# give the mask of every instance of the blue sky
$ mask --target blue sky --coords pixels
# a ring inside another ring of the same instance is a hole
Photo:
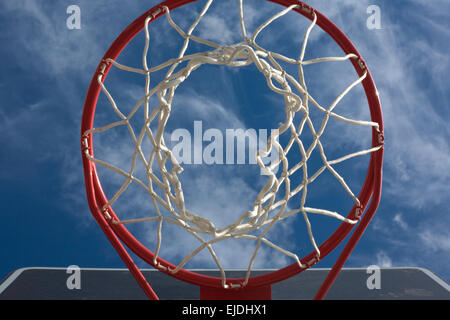
[[[109,45],[128,24],[158,1],[58,1],[30,0],[26,1],[1,1],[0,6],[0,37],[0,133],[3,138],[0,156],[0,177],[2,226],[0,256],[0,279],[16,268],[32,266],[124,267],[91,216],[86,201],[79,144],[79,131],[83,102],[94,70]],[[448,205],[450,166],[449,130],[447,124],[450,119],[448,90],[450,5],[447,1],[334,1],[316,0],[309,3],[335,22],[350,38],[367,62],[379,90],[384,116],[386,142],[382,201],[377,214],[347,263],[346,267],[363,267],[374,264],[382,266],[424,266],[450,281],[450,218]],[[267,90],[263,81],[254,80],[244,72],[207,66],[192,76],[192,81],[180,87],[169,129],[182,128],[192,131],[193,121],[202,120],[204,128],[272,128],[281,118],[276,109],[276,96]],[[184,175],[187,204],[197,212],[221,212],[218,218],[235,214],[253,199],[262,178],[254,178],[255,167],[244,166],[186,167]],[[265,34],[261,43],[273,46],[290,55],[302,39],[306,24],[303,18],[292,14]],[[355,77],[345,66],[320,67],[309,73],[311,89],[323,94],[324,103],[328,102]],[[177,51],[177,42],[164,42],[177,37],[175,31],[155,25],[151,32],[151,63],[161,62]],[[203,23],[199,36],[210,38],[209,29],[218,29],[222,43],[235,42],[236,26],[215,11],[228,4],[220,3]],[[115,95],[121,105],[125,105],[139,94],[142,84],[134,77],[115,71],[108,82],[123,89]],[[338,154],[343,147],[353,150],[366,142],[344,143],[359,133],[336,124],[330,128],[340,131],[340,140],[329,140],[330,152]],[[272,237],[280,243],[308,253],[291,225],[280,227]],[[141,34],[118,60],[138,67],[143,43]],[[340,53],[317,32],[312,32],[310,42],[319,48],[306,54],[308,58],[317,58],[322,48],[327,53]],[[114,145],[107,138],[101,151],[113,161],[122,161],[122,140],[113,135]],[[81,8],[81,30],[68,30],[66,8],[74,3]],[[377,4],[381,10],[381,29],[371,30],[366,27],[367,6]],[[248,6],[249,29],[265,19],[272,8],[255,10]],[[225,260],[236,261],[251,245],[245,244],[237,250],[225,246],[219,249]],[[136,209],[142,202],[140,196],[131,194],[120,208]],[[357,187],[359,179],[352,180],[364,171],[343,166],[342,170]],[[174,19],[184,28],[191,19],[191,11],[177,15],[175,10]],[[343,104],[358,105],[362,101],[361,90],[356,90]],[[312,203],[346,206],[346,203],[328,199],[311,198]],[[164,252],[175,260],[183,255],[177,246]],[[266,266],[273,253],[262,250],[259,265]],[[320,263],[319,267],[330,267],[336,258],[334,252]],[[342,112],[364,118],[363,108]],[[144,228],[137,230],[144,241],[153,242]],[[278,264],[293,262],[280,255]],[[318,183],[317,192],[327,184],[326,180]],[[170,236],[178,240],[176,231],[169,229]],[[201,256],[196,267],[208,259]],[[107,112],[100,122],[110,118]],[[326,77],[320,76],[320,72],[328,72]],[[182,242],[186,248],[194,244]],[[106,106],[105,98],[99,103]],[[264,103],[264,113],[259,106]]]

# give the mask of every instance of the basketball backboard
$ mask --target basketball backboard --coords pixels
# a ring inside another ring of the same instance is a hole
[[[67,283],[72,274],[65,268],[48,268],[33,267],[19,269],[13,272],[0,283],[0,299],[11,299],[26,300],[30,299],[97,300],[147,299],[130,273],[127,269],[104,269],[80,268],[80,288],[69,289]],[[348,268],[342,270],[325,299],[340,300],[391,300],[395,299],[404,300],[445,300],[450,299],[450,289],[447,283],[429,270],[421,268],[379,268],[379,288],[368,285],[369,282],[374,284],[372,276],[365,268]],[[330,269],[310,269],[284,281],[272,285],[272,300],[291,300],[312,299],[316,291],[328,273]],[[198,287],[176,279],[154,270],[144,270],[143,273],[161,299],[168,300],[197,300],[200,295]],[[245,270],[227,271],[230,277],[244,277]],[[219,276],[218,271],[208,270],[195,270],[201,273],[214,276]],[[258,270],[254,274],[270,271],[268,270]]]

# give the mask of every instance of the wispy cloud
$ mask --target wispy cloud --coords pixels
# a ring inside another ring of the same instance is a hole
[[[429,229],[425,229],[418,234],[420,238],[428,248],[434,252],[439,251],[450,252],[450,234],[447,230],[447,232],[440,233],[435,230]]]
[[[392,267],[392,261],[391,259],[386,252],[382,251],[379,251],[376,255],[377,261],[376,265],[377,265],[383,268],[384,267]]]
[[[399,226],[402,230],[407,230],[409,228],[407,224],[403,219],[403,215],[400,213],[399,213],[395,215],[393,219],[393,222]]]

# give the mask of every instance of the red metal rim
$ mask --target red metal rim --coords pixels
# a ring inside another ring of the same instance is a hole
[[[103,73],[103,80],[105,79],[111,66],[107,65],[104,69],[104,61],[108,58],[115,60],[135,35],[143,29],[145,20],[149,15],[154,14],[153,21],[163,15],[163,10],[157,10],[165,6],[172,10],[196,0],[167,0],[152,8],[139,17],[124,30],[114,42],[105,54],[93,76],[86,98],[82,115],[81,136],[82,141],[87,138],[89,142],[88,152],[93,156],[93,146],[92,135],[85,137],[84,133],[93,127],[94,118],[97,101],[101,89],[97,81],[98,74]],[[351,61],[358,75],[362,76],[364,72],[361,66],[367,69],[367,75],[362,83],[368,102],[372,121],[379,123],[380,132],[383,133],[383,124],[381,106],[373,79],[360,54],[344,33],[332,22],[316,10],[300,1],[290,0],[267,0],[287,7],[293,4],[297,4],[301,7],[293,9],[312,21],[314,11],[317,17],[317,25],[332,37],[341,48],[345,54],[354,53],[360,58]],[[381,193],[382,167],[383,154],[382,149],[371,154],[369,166],[363,186],[358,197],[363,208],[367,208],[363,218],[370,220],[377,208]],[[82,155],[87,196],[90,209],[96,220],[106,222],[101,209],[108,202],[100,183],[95,165],[85,155],[86,148],[82,142]],[[154,255],[131,234],[124,225],[119,225],[107,222],[119,239],[132,251],[142,259],[152,266]],[[281,281],[306,269],[299,267],[296,262],[286,267],[260,276],[250,277],[247,286],[261,286]],[[167,273],[181,280],[203,286],[222,287],[222,279],[217,277],[210,277],[182,269],[175,274]],[[319,247],[322,258],[329,254],[350,232],[354,226],[343,222],[338,229],[324,242]],[[373,128],[372,137],[372,147],[379,145],[379,133]],[[315,252],[312,252],[300,260],[305,265],[315,257]],[[173,269],[174,265],[158,257],[157,260],[162,266]],[[228,279],[227,283],[242,283],[243,279]],[[355,206],[346,217],[355,218]],[[118,219],[111,207],[109,212],[112,217]]]

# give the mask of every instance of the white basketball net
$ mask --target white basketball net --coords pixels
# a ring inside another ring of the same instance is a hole
[[[157,243],[154,253],[154,265],[158,268],[168,270],[157,262],[162,242],[162,228],[163,222],[180,226],[202,243],[174,269],[168,271],[175,273],[204,248],[208,249],[222,275],[223,286],[227,288],[225,272],[213,248],[213,244],[226,239],[253,239],[256,243],[243,286],[247,283],[253,264],[261,244],[267,245],[294,259],[302,269],[315,263],[320,257],[320,252],[315,240],[308,217],[308,213],[325,215],[354,225],[358,220],[350,220],[335,212],[305,206],[307,195],[307,186],[326,170],[332,173],[346,191],[355,201],[358,219],[362,212],[359,200],[332,166],[348,159],[370,153],[380,149],[381,145],[332,160],[327,159],[320,140],[330,117],[355,125],[378,127],[378,123],[351,119],[341,116],[333,111],[342,98],[365,78],[366,73],[347,87],[327,108],[323,107],[308,93],[302,66],[323,62],[359,59],[354,53],[343,57],[327,57],[304,61],[304,57],[309,35],[316,22],[317,16],[306,31],[298,59],[292,59],[278,53],[266,50],[257,44],[256,38],[264,28],[296,7],[292,5],[273,16],[257,28],[249,38],[244,21],[243,2],[239,0],[240,24],[243,41],[235,44],[224,46],[196,37],[192,33],[208,10],[213,0],[209,0],[186,33],[172,20],[168,7],[160,7],[145,20],[145,45],[142,58],[142,68],[133,68],[118,63],[111,59],[104,60],[104,68],[110,63],[122,70],[141,74],[146,76],[145,94],[136,104],[128,115],[124,115],[103,83],[103,74],[98,75],[98,82],[120,120],[85,132],[85,136],[107,130],[117,126],[126,126],[134,143],[131,167],[125,170],[91,156],[87,150],[88,142],[85,138],[86,154],[90,161],[110,169],[126,178],[125,182],[103,208],[104,216],[111,220],[108,210],[133,181],[150,195],[156,215],[132,220],[112,221],[117,224],[151,221],[157,224]],[[212,64],[239,67],[254,64],[265,78],[270,89],[284,97],[286,116],[285,120],[268,140],[266,151],[258,151],[256,157],[258,166],[267,174],[268,180],[253,203],[253,209],[242,214],[237,221],[223,228],[216,228],[210,220],[188,210],[185,206],[182,187],[178,176],[183,169],[164,142],[163,133],[171,112],[173,98],[177,88],[195,70],[204,64]],[[316,257],[303,266],[297,255],[278,246],[264,237],[276,223],[295,214],[302,214],[307,226],[310,240],[316,252]],[[147,66],[147,55],[150,43],[148,25],[163,10],[170,25],[185,39],[178,56],[152,68]],[[312,175],[308,175],[307,162],[316,147],[319,151],[324,165]],[[136,135],[129,121],[140,107],[144,108],[145,123]],[[191,40],[212,47],[211,51],[184,55]],[[324,113],[320,128],[316,130],[309,116],[309,109],[311,105]],[[289,168],[287,154],[295,143],[303,155],[299,162]],[[151,73],[168,68],[165,78],[154,87],[150,88]],[[306,125],[311,130],[313,141],[307,149],[299,138]],[[137,161],[142,161],[146,169],[146,182],[133,176]],[[287,73],[280,65],[277,60],[298,66],[298,79]],[[291,188],[290,176],[303,167],[303,180],[297,187]],[[273,147],[277,149],[279,160],[266,166],[261,159],[269,155]],[[287,204],[290,199],[301,192],[301,201],[296,210],[288,210]],[[154,147],[148,158],[144,155],[141,145],[146,137]],[[285,132],[290,132],[289,142],[284,147],[279,144],[277,137]],[[283,199],[276,201],[276,194],[284,182],[285,188]],[[150,108],[149,100],[152,95],[156,95],[160,105]],[[302,115],[300,123],[294,124],[294,116],[301,111]],[[282,165],[280,177],[275,176],[274,169]],[[155,162],[159,168],[160,179],[153,171]],[[261,230],[259,236],[248,234],[257,229]],[[158,123],[155,131],[149,128],[152,122]],[[161,206],[171,215],[162,216]],[[178,71],[174,71],[182,62],[187,64]],[[168,171],[165,166],[169,160],[172,170]],[[292,88],[301,93],[301,97],[293,92]],[[209,240],[203,239],[202,235],[210,235]],[[162,196],[157,195],[156,188],[160,189]]]

